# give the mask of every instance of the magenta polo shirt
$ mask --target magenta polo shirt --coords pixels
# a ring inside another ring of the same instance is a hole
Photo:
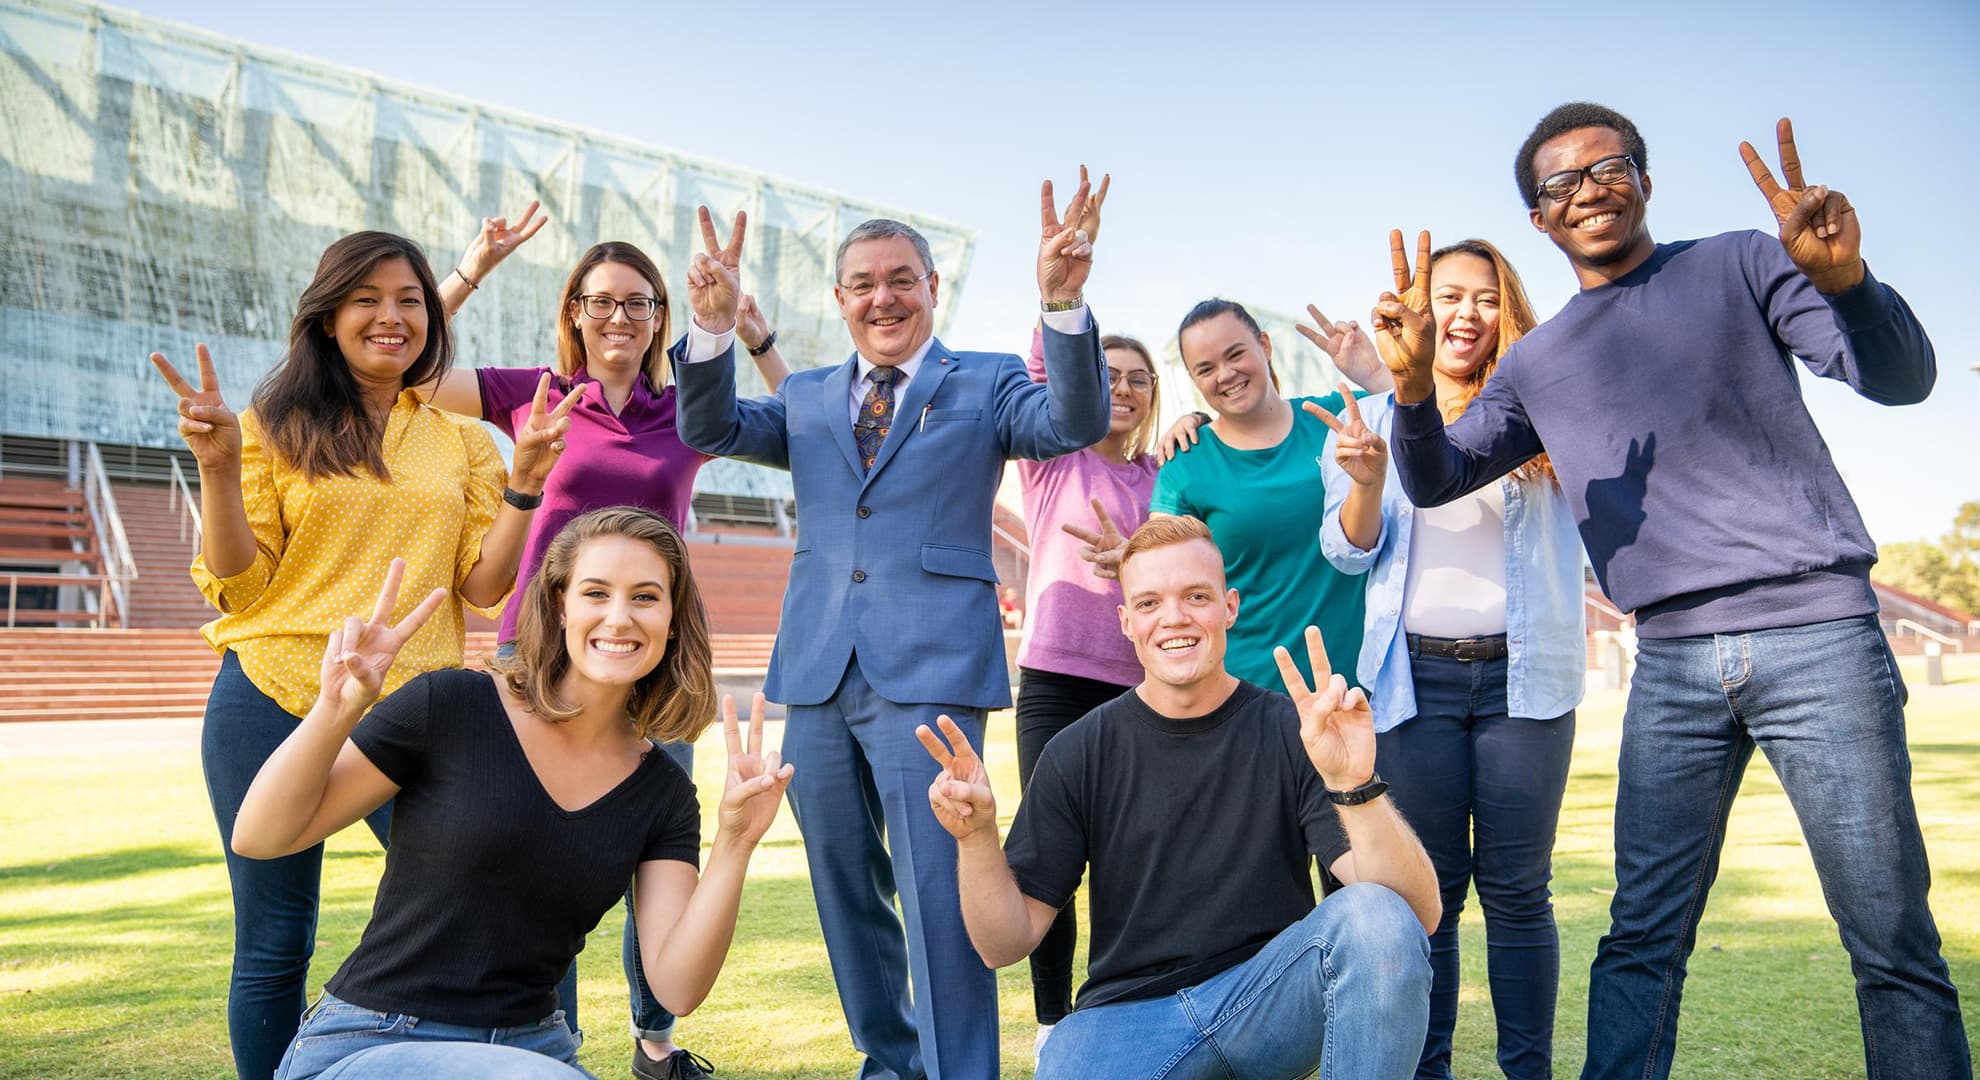
[[[628,504],[656,512],[684,531],[695,475],[708,457],[687,447],[677,435],[674,386],[655,392],[646,375],[640,375],[622,412],[613,414],[600,387],[589,390],[573,410],[565,451],[548,479],[541,507],[535,512],[520,565],[516,594],[520,595],[539,566],[549,543],[570,520],[591,509]],[[483,415],[513,440],[517,426],[527,421],[537,383],[546,367],[476,368]],[[594,381],[582,369],[571,379],[553,375],[548,404],[553,409],[577,383]],[[500,624],[499,641],[515,640],[520,603],[507,604]]]

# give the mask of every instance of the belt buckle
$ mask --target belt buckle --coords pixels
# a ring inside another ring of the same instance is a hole
[[[1479,639],[1465,638],[1453,642],[1453,655],[1459,662],[1479,662],[1489,658],[1491,642]]]

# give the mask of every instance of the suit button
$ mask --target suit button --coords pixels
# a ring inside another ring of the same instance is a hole
[[[862,505],[857,508],[857,516],[862,519],[870,518],[872,511],[870,507]]]
[[[867,577],[865,570],[854,570],[851,575],[852,579],[856,583],[863,583]]]

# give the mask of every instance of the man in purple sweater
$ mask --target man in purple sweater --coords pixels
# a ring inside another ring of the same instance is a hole
[[[1750,231],[1657,245],[1644,222],[1651,185],[1644,142],[1631,121],[1602,106],[1574,103],[1545,116],[1520,149],[1515,172],[1533,222],[1571,261],[1582,289],[1561,312],[1511,347],[1481,396],[1447,428],[1437,410],[1430,368],[1435,334],[1420,287],[1378,304],[1398,404],[1391,443],[1403,485],[1416,505],[1437,506],[1492,481],[1544,450],[1550,454],[1604,591],[1636,619],[1640,645],[1620,755],[1615,828],[1617,891],[1591,976],[1586,1077],[1665,1077],[1674,1058],[1679,997],[1739,780],[1756,744],[1765,751],[1792,802],[1856,976],[1868,1074],[1878,1077],[1972,1076],[1967,1040],[1930,908],[1927,858],[1912,800],[1903,713],[1905,690],[1880,629],[1867,573],[1877,552],[1800,396],[1792,359],[1885,405],[1923,401],[1936,379],[1933,347],[1905,302],[1864,268],[1857,217],[1841,193],[1804,184],[1788,120],[1778,126],[1784,189],[1747,144],[1741,154],[1779,221],[1779,239]]]

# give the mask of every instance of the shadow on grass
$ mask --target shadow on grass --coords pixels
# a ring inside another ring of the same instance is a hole
[[[39,862],[0,867],[0,885],[25,880],[35,885],[78,884],[109,880],[153,871],[182,869],[222,862],[218,850],[194,845],[159,845],[147,847],[121,849],[51,862]]]

